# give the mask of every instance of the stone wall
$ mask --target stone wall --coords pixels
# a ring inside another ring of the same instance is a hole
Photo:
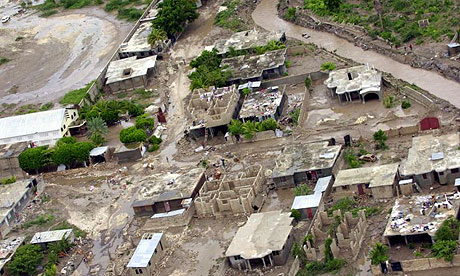
[[[402,90],[403,95],[404,95],[413,100],[421,104],[427,108],[430,108],[434,106],[435,104],[435,100],[410,87],[406,86]]]

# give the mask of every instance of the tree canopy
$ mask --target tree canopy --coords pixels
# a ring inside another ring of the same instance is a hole
[[[125,101],[121,101],[112,100],[108,101],[100,101],[96,103],[96,104],[89,108],[83,108],[80,114],[82,118],[86,118],[88,121],[93,118],[100,117],[108,125],[112,125],[120,120],[120,114],[128,112],[129,115],[135,117],[140,115],[144,113],[143,108],[133,102],[124,100]]]
[[[25,151],[20,154],[18,158],[20,167],[25,171],[38,170],[42,168],[51,163],[51,159],[50,158],[51,154],[47,147],[43,146],[42,147],[38,147],[26,149]]]
[[[134,126],[123,129],[120,133],[120,141],[123,143],[144,142],[147,138],[147,135],[143,129],[138,129]]]
[[[14,275],[20,276],[21,275],[31,275],[35,274],[37,266],[40,265],[43,259],[43,255],[41,247],[38,245],[27,244],[19,247],[16,252],[13,258],[9,263],[7,267],[9,272]]]
[[[52,157],[53,162],[58,165],[63,164],[69,166],[77,162],[86,162],[89,158],[89,154],[91,150],[96,146],[89,142],[78,142],[73,144],[63,144],[55,148]]]
[[[154,118],[150,117],[148,117],[148,114],[144,114],[142,115],[137,117],[135,123],[135,127],[139,129],[142,129],[147,130],[145,129],[153,130],[154,128],[155,123]]]
[[[370,256],[372,265],[379,265],[379,264],[388,260],[387,254],[388,248],[384,245],[378,242],[377,243],[373,245],[372,249],[370,252]]]
[[[149,43],[152,48],[156,45],[158,41],[162,41],[166,39],[167,38],[167,34],[163,29],[153,28],[151,32],[148,36],[147,38],[147,42]]]
[[[158,13],[156,17],[152,23],[155,29],[160,29],[165,31],[167,35],[171,37],[178,33],[183,31],[186,23],[192,22],[199,17],[199,13],[196,11],[197,7],[195,2],[191,0],[165,0],[158,5]]]

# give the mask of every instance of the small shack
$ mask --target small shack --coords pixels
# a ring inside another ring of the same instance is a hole
[[[63,230],[47,231],[43,232],[39,232],[34,235],[30,242],[30,244],[37,244],[41,245],[45,250],[49,243],[56,243],[64,239],[68,241],[69,243],[73,243],[75,238],[74,236],[73,229],[65,229]]]
[[[90,160],[91,164],[106,162],[110,160],[110,154],[108,146],[104,146],[102,147],[97,147],[91,150],[89,156],[90,154]]]
[[[301,215],[301,219],[305,219],[312,220],[317,210],[323,208],[322,203],[322,193],[314,193],[316,194],[301,196],[296,196],[292,205],[291,209],[299,211]]]
[[[140,275],[154,275],[156,265],[160,260],[162,256],[165,249],[165,237],[163,233],[144,233],[138,245],[127,266],[128,269],[131,276]]]
[[[119,164],[131,162],[134,162],[140,159],[142,159],[146,151],[146,150],[145,146],[141,143],[135,143],[133,144],[125,144],[118,146],[115,150],[114,154],[117,158]]]

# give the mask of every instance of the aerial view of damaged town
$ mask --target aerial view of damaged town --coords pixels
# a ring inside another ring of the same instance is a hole
[[[0,276],[310,276],[321,275],[356,276],[379,275],[420,276],[460,276],[460,0],[0,0]]]

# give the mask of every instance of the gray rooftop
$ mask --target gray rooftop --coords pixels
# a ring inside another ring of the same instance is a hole
[[[325,192],[330,183],[332,178],[332,176],[328,176],[326,177],[322,177],[318,179],[314,189],[314,193],[320,193]]]
[[[399,163],[394,163],[390,164],[370,167],[356,168],[354,169],[340,170],[334,182],[333,187],[347,186],[348,185],[365,184],[369,183],[369,188],[383,186],[389,186],[394,184],[395,178],[397,174]]]
[[[332,168],[340,152],[341,147],[340,145],[328,146],[328,141],[316,142],[286,146],[281,154],[276,161],[276,165],[273,171],[273,177],[290,176],[297,172],[303,172],[322,169]]]
[[[147,42],[147,38],[148,36],[151,32],[153,27],[151,22],[145,22],[140,24],[129,41],[121,44],[120,47],[119,52],[144,52],[149,51],[152,49],[151,45]]]
[[[16,203],[20,201],[22,197],[26,194],[29,189],[28,184],[32,185],[30,179],[25,180],[21,180],[11,184],[5,185],[0,185],[0,222],[4,220],[4,219],[8,214]]]
[[[107,84],[125,80],[146,75],[149,69],[153,69],[155,66],[157,55],[148,57],[139,59],[135,56],[118,60],[112,61],[109,65],[106,74]]]
[[[459,136],[457,132],[452,134],[448,134],[436,137],[429,135],[414,137],[412,141],[412,146],[409,150],[407,159],[402,162],[400,170],[401,175],[407,176],[424,174],[434,171],[441,172],[449,169],[460,168],[460,165]]]
[[[55,242],[59,241],[63,239],[66,239],[72,234],[73,230],[71,229],[66,229],[62,230],[48,231],[43,232],[39,232],[34,235],[30,242],[32,244],[37,244],[44,243]]]
[[[219,54],[223,54],[228,52],[230,48],[237,50],[243,50],[253,48],[257,46],[263,46],[267,44],[271,41],[279,41],[283,39],[285,35],[284,32],[262,32],[255,30],[248,30],[250,31],[245,31],[234,33],[230,38],[226,39],[221,39],[215,42],[214,48],[218,51]]]
[[[279,90],[278,87],[274,88],[270,87],[270,88],[252,92],[245,98],[239,115],[240,118],[258,117],[263,116],[269,116],[275,114],[276,110],[280,106],[282,98],[284,93]]]
[[[281,250],[285,244],[289,235],[293,228],[291,224],[293,219],[290,215],[290,213],[281,213],[281,210],[268,212],[252,214],[245,225],[239,228],[237,232],[225,254],[226,257],[236,256],[240,256],[245,259],[261,258],[268,255],[272,252]]]
[[[328,79],[324,81],[328,88],[336,88],[336,94],[343,94],[346,92],[360,91],[360,94],[364,94],[371,91],[379,92],[380,90],[382,74],[374,68],[367,64],[363,65],[331,71]]]
[[[243,80],[255,78],[262,76],[263,71],[277,68],[285,63],[286,57],[286,49],[277,50],[268,52],[261,55],[252,56],[248,57],[244,55],[230,58],[223,59],[220,66],[232,72],[232,76],[228,79],[231,80],[243,79]]]
[[[12,237],[5,240],[0,240],[0,270],[2,270],[5,264],[9,262],[13,256],[19,246],[21,245],[25,238],[23,237]]]
[[[2,118],[0,120],[0,139],[20,136],[39,133],[43,132],[56,131],[60,131],[64,119],[64,115],[66,110],[65,108],[60,108],[62,109],[57,109],[14,116]]]
[[[164,233],[154,233],[152,234],[144,234],[137,247],[127,266],[129,268],[143,268],[147,267],[149,262],[154,254],[157,247]]]
[[[27,142],[20,142],[18,143],[10,144],[0,145],[0,159],[3,158],[10,158],[17,157],[26,149],[27,149],[29,143]]]
[[[313,208],[317,208],[319,205],[321,201],[322,195],[322,193],[316,193],[314,194],[302,196],[296,196],[293,203],[291,207],[291,209],[295,209],[297,210],[302,209]]]

